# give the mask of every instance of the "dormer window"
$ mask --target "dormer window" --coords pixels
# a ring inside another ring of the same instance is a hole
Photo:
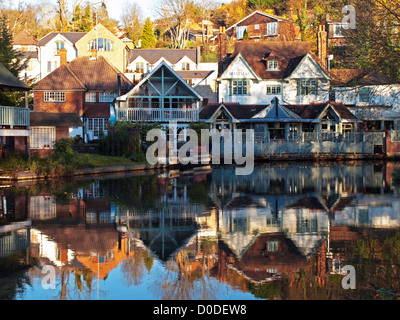
[[[279,70],[278,65],[278,60],[269,60],[268,63],[268,69],[269,71],[274,70]]]

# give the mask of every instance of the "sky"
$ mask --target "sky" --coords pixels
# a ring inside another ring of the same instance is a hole
[[[154,10],[157,6],[162,0],[105,0],[105,1],[110,18],[120,21],[121,16],[123,12],[126,2],[136,2],[141,8],[143,12],[144,18],[150,17],[152,21],[156,18]],[[54,5],[57,5],[57,0],[0,0],[0,3],[3,3],[3,5],[11,4],[15,9],[20,2],[25,3],[35,3],[48,2]],[[68,11],[72,12],[72,5],[74,2],[74,0],[67,0],[71,7]],[[215,0],[215,2],[220,3],[226,3],[232,0]],[[89,0],[90,3],[101,3],[101,0]]]

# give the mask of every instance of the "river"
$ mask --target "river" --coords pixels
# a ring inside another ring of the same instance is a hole
[[[250,176],[236,176],[234,168],[226,167],[200,170],[121,174],[37,182],[24,182],[14,186],[2,186],[0,217],[0,299],[11,300],[126,300],[235,300],[278,299],[282,300],[400,299],[400,186],[392,174],[400,164],[379,162],[330,163],[322,164],[291,162],[258,166]]]

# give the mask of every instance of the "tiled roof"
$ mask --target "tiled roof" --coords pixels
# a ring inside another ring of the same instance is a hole
[[[163,58],[169,62],[173,64],[177,63],[180,60],[185,56],[186,56],[194,62],[197,63],[197,54],[196,49],[134,49],[130,51],[128,61],[130,63],[140,56],[144,59],[151,64],[155,63],[161,58]]]
[[[330,74],[332,78],[332,85],[339,85],[337,86],[344,85],[350,86],[361,85],[377,85],[398,84],[397,81],[380,73],[375,71],[369,72],[365,70],[359,69],[331,69]]]
[[[61,66],[40,81],[36,87],[36,90],[64,90],[73,89],[115,91],[118,89],[118,85],[117,74],[120,73],[117,69],[108,62],[105,58],[101,56],[96,59],[92,59],[87,56],[79,57],[67,64]],[[121,72],[121,91],[126,93],[133,85]]]
[[[319,117],[322,111],[326,108],[329,103],[335,111],[339,114],[341,118],[349,120],[359,120],[353,113],[352,114],[346,106],[341,103],[333,102],[325,102],[323,103],[315,103],[300,105],[285,105],[286,108],[292,111],[297,114],[304,119],[315,119]]]
[[[199,114],[200,119],[204,119],[205,120],[210,118],[217,110],[221,105],[225,106],[225,107],[232,116],[239,120],[242,119],[250,119],[258,113],[268,107],[267,105],[244,105],[237,103],[212,103],[203,107]]]
[[[37,112],[30,112],[30,126],[62,126],[75,127],[79,127],[83,126],[82,121],[76,113],[59,113]]]
[[[211,70],[213,71],[197,70],[187,70],[183,71],[176,71],[176,73],[184,79],[203,79],[207,77],[215,71]]]
[[[13,39],[12,43],[15,45],[37,45],[38,43],[38,42],[29,31],[25,30],[23,30],[14,36]]]
[[[225,69],[237,56],[240,52],[242,56],[258,76],[263,79],[281,79],[291,74],[305,56],[311,49],[311,45],[309,42],[287,41],[283,42],[274,41],[257,43],[246,41],[236,43],[235,50],[231,56],[227,59],[224,62]],[[273,55],[275,59],[279,61],[279,71],[268,71],[266,61],[271,54]]]
[[[104,103],[91,103],[89,104],[85,104],[84,116],[90,118],[110,118],[110,109],[109,105],[105,105]]]
[[[1,63],[0,64],[0,92],[3,91],[7,92],[12,91],[28,91],[32,89],[23,83],[16,77]]]
[[[38,46],[43,46],[45,45],[55,37],[59,34],[60,34],[70,41],[73,45],[74,44],[86,34],[86,32],[52,32],[41,38],[38,42]]]

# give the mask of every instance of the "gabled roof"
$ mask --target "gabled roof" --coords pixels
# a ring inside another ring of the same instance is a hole
[[[132,82],[128,79],[103,57],[99,56],[96,60],[86,56],[76,58],[69,63],[61,66],[40,81],[34,90],[91,90],[116,91],[118,88],[117,74],[121,73],[121,91],[126,92],[133,86]]]
[[[0,64],[0,91],[4,92],[17,91],[28,91],[32,89],[26,85],[22,82],[16,77],[1,63]]]
[[[15,35],[13,38],[12,44],[15,45],[37,45],[38,43],[38,42],[34,36],[27,30],[23,30]]]
[[[156,72],[163,67],[164,67],[174,76],[179,80],[182,85],[186,87],[189,91],[201,101],[204,99],[189,85],[180,77],[178,73],[171,68],[164,60],[160,64],[149,73],[134,87],[127,93],[124,95],[117,98],[119,100],[123,100],[128,96],[133,95],[135,91],[139,90],[139,88],[153,76]]]
[[[59,34],[61,35],[73,44],[74,44],[86,34],[86,32],[52,32],[41,38],[38,42],[38,46],[44,46]]]
[[[199,118],[203,120],[207,120],[213,117],[216,113],[218,111],[223,108],[232,116],[237,120],[241,120],[250,119],[268,107],[267,105],[244,105],[237,103],[210,103],[203,107],[199,114]]]
[[[257,11],[255,11],[241,20],[226,29],[226,33],[229,35],[233,32],[233,28],[237,26],[245,26],[249,25],[266,23],[284,21],[289,23],[293,23],[295,22],[273,15],[264,13]]]
[[[273,41],[258,43],[244,41],[236,43],[235,50],[232,55],[223,62],[226,70],[229,66],[239,54],[244,58],[255,73],[262,79],[282,79],[288,77],[296,68],[307,54],[309,54],[311,50],[311,43],[307,42],[291,41]],[[267,65],[266,61],[272,53],[279,62],[279,71],[271,71],[267,70]]]
[[[151,64],[155,64],[161,58],[163,58],[169,62],[173,64],[177,63],[180,60],[185,56],[186,56],[195,63],[200,62],[197,59],[197,53],[196,49],[131,49],[128,58],[128,64],[130,63],[140,56],[141,57]]]
[[[30,112],[30,126],[59,126],[78,127],[82,127],[83,125],[82,121],[76,113],[59,113],[37,112]]]
[[[346,106],[341,103],[335,102],[328,102],[321,103],[315,103],[299,105],[286,105],[285,107],[298,115],[304,119],[316,119],[320,117],[329,106],[337,113],[340,118],[347,120],[358,121],[359,119],[351,112],[349,110]]]

